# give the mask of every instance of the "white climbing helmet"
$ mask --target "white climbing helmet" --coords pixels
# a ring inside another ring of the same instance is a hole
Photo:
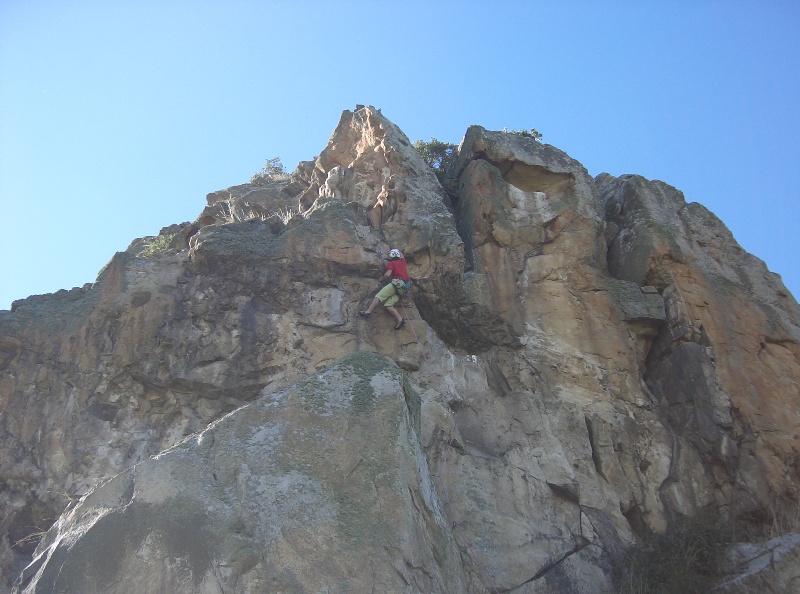
[[[403,258],[403,256],[401,252],[397,249],[391,249],[389,253],[389,257],[393,259],[396,258]]]

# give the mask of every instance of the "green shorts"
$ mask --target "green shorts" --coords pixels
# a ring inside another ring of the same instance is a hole
[[[394,286],[390,283],[389,283],[377,293],[376,298],[386,307],[392,307],[399,301],[400,297],[397,293]]]

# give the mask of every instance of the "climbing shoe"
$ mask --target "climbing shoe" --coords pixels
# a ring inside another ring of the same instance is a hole
[[[370,312],[364,311],[358,311],[359,315],[364,318],[369,318],[370,314]]]
[[[399,330],[403,328],[407,321],[404,317],[396,326],[395,324],[394,330]]]

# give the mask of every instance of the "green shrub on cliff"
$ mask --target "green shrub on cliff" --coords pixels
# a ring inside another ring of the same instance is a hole
[[[258,172],[251,177],[250,182],[252,183],[260,179],[271,180],[278,179],[286,176],[287,174],[279,156],[267,159],[265,166]]]
[[[175,235],[159,235],[154,237],[149,241],[144,244],[144,248],[141,253],[143,256],[150,256],[167,251]]]
[[[440,182],[442,182],[448,165],[450,162],[456,148],[456,145],[438,140],[432,137],[429,143],[422,140],[418,140],[413,143],[414,147],[428,166],[432,168]]]
[[[536,129],[532,128],[529,130],[520,129],[522,130],[509,130],[505,128],[502,130],[507,133],[517,135],[522,137],[531,138],[538,142],[541,142],[542,134],[537,131]]]
[[[453,144],[440,141],[432,137],[429,143],[422,140],[418,140],[413,143],[413,146],[428,165],[432,168],[438,170],[444,170],[448,159],[457,147]]]

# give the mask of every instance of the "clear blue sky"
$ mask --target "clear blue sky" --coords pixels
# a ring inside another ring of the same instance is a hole
[[[800,298],[798,152],[800,137],[800,1],[503,1],[338,1],[0,0],[0,198],[3,213],[0,237],[0,310],[9,308],[12,300],[91,282],[116,251],[123,251],[134,238],[156,234],[168,224],[194,220],[204,206],[207,193],[245,182],[271,157],[280,156],[288,169],[320,153],[344,109],[367,103],[378,107],[413,140],[435,138],[457,143],[471,123],[494,129],[536,128],[544,139],[583,163],[592,175],[634,173],[670,183],[723,219],[744,248],[765,261]]]

